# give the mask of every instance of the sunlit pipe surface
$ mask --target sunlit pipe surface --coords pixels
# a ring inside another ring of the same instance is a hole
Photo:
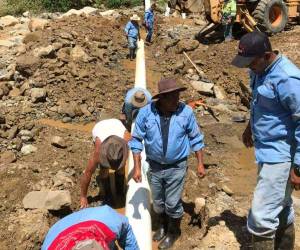
[[[151,209],[150,202],[150,189],[147,176],[149,166],[145,159],[146,159],[144,150],[141,155],[142,159],[141,161],[142,171],[142,183],[136,183],[132,178],[134,163],[131,151],[130,151],[128,162],[128,188],[126,198],[126,202],[125,213],[128,218],[131,225],[134,233],[136,237],[140,250],[152,250],[152,233],[150,209]],[[138,47],[136,59],[135,88],[136,87],[146,88],[146,75],[145,60],[144,47],[144,43],[142,40],[138,42]],[[132,132],[135,125],[133,122],[132,127]]]
[[[149,0],[145,0],[145,10],[148,10],[149,9],[151,5],[151,1]]]

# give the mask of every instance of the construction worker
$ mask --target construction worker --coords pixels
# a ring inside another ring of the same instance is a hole
[[[149,180],[151,189],[154,210],[159,219],[159,227],[153,237],[154,241],[161,241],[158,247],[160,249],[167,249],[171,247],[180,235],[180,222],[183,215],[183,208],[181,199],[187,167],[187,158],[191,149],[195,152],[198,162],[197,170],[200,177],[205,176],[205,171],[203,161],[202,148],[204,147],[203,140],[203,136],[198,127],[195,117],[191,108],[183,103],[179,101],[180,92],[187,89],[178,85],[174,79],[163,79],[158,84],[159,93],[153,97],[154,101],[139,110],[135,123],[135,127],[129,145],[133,153],[134,163],[134,170],[133,179],[137,182],[141,182],[141,153],[144,141],[147,160],[150,166]]]
[[[98,122],[95,126],[92,131],[94,146],[86,168],[81,178],[81,196],[80,200],[81,208],[85,208],[88,206],[87,195],[88,188],[91,178],[97,167],[100,167],[99,175],[96,181],[99,181],[100,189],[105,192],[103,202],[107,204],[112,204],[112,194],[109,177],[109,169],[115,170],[114,177],[115,175],[115,181],[116,191],[118,195],[123,196],[125,192],[124,182],[125,178],[125,166],[128,155],[128,149],[127,142],[130,138],[129,132],[126,129],[120,120],[114,119],[109,119]]]
[[[258,167],[258,177],[251,208],[249,214],[247,224],[248,229],[252,236],[254,249],[262,249],[266,250],[281,249],[290,250],[294,248],[295,235],[294,222],[294,213],[291,195],[294,186],[298,190],[300,182],[300,69],[287,58],[277,51],[273,51],[268,36],[263,33],[256,31],[245,35],[240,40],[237,57],[231,63],[237,67],[250,69],[250,85],[252,89],[251,114],[251,119],[243,135],[243,141],[248,148],[254,145],[256,160]]]
[[[41,249],[44,250],[52,250],[56,249],[63,250],[95,250],[114,249],[118,249],[115,243],[116,240],[122,249],[131,250],[139,250],[135,236],[129,223],[126,217],[118,213],[110,207],[106,205],[103,206],[83,209],[73,213],[63,218],[57,222],[51,227],[46,236]]]
[[[141,88],[136,87],[129,90],[126,94],[125,99],[122,110],[122,114],[125,116],[124,118],[127,130],[130,131],[131,129],[132,122],[136,117],[139,109],[141,108],[150,102],[152,97],[148,90]]]
[[[235,20],[236,12],[236,0],[224,0],[223,6],[222,9],[222,23],[224,32],[224,36],[225,42],[231,41],[233,39],[232,32],[232,28]]]
[[[127,38],[129,50],[129,57],[131,61],[135,58],[136,51],[137,47],[137,39],[141,40],[140,39],[140,36],[139,25],[138,21],[140,21],[140,17],[138,15],[134,14],[130,19],[130,20],[126,25],[124,30]]]
[[[151,43],[152,33],[153,35],[154,18],[154,11],[156,7],[156,3],[152,4],[150,8],[147,10],[146,11],[144,15],[144,22],[147,32],[146,41],[147,43]]]

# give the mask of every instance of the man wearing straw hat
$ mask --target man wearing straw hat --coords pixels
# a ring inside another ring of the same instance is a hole
[[[135,52],[137,48],[137,39],[141,40],[140,39],[140,37],[139,26],[138,21],[140,21],[140,17],[136,14],[132,14],[134,15],[130,17],[130,21],[126,24],[124,31],[125,30],[126,35],[128,42],[129,52],[129,56],[130,60],[133,60],[135,57]]]
[[[146,104],[150,103],[152,97],[148,90],[147,90],[143,88],[136,87],[131,89],[126,93],[125,99],[122,110],[123,117],[122,115],[122,120],[125,120],[125,125],[129,132],[131,130],[131,126],[132,122],[136,117],[140,108],[144,107]]]
[[[139,112],[135,122],[135,127],[129,145],[133,153],[134,161],[134,170],[133,179],[137,182],[141,182],[141,152],[143,149],[143,140],[145,147],[147,160],[150,166],[149,175],[149,181],[152,193],[153,205],[154,210],[159,219],[159,227],[153,237],[154,242],[162,240],[159,245],[159,249],[167,249],[171,247],[180,235],[180,222],[183,215],[183,208],[181,199],[187,167],[187,159],[191,149],[195,152],[198,161],[197,172],[200,177],[204,177],[205,173],[202,150],[204,146],[203,141],[203,135],[200,131],[195,117],[191,108],[179,101],[179,93],[187,88],[178,85],[174,79],[163,79],[158,84],[159,93],[153,97],[154,101],[142,108]]]
[[[104,191],[104,203],[108,204],[112,204],[112,194],[110,186],[109,169],[115,170],[115,181],[116,191],[118,195],[124,195],[125,187],[124,189],[125,169],[126,161],[128,157],[128,149],[127,142],[129,139],[129,134],[128,132],[120,120],[116,119],[107,119],[99,122],[95,125],[92,132],[94,145],[91,155],[86,168],[81,178],[81,193],[80,202],[81,208],[85,208],[88,206],[87,195],[88,188],[91,178],[97,167],[100,167],[99,182],[101,192]]]

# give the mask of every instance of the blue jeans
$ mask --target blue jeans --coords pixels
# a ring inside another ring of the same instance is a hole
[[[129,49],[136,49],[137,47],[137,38],[132,37],[128,37],[128,45]]]
[[[147,33],[146,40],[147,42],[151,42],[151,40],[153,32],[153,26],[151,26],[147,28]]]
[[[227,24],[223,25],[224,33],[224,39],[231,39],[233,38],[232,34],[232,30],[233,24],[231,23],[229,24]]]
[[[258,171],[257,184],[255,190],[251,208],[248,217],[247,226],[250,233],[258,236],[270,238],[274,238],[277,229],[281,227],[286,227],[294,222],[294,213],[291,196],[292,192],[292,186],[289,178],[290,176],[291,162],[284,163],[279,163],[271,164],[263,163],[258,166]]]
[[[174,218],[178,218],[182,217],[183,213],[183,208],[182,204],[181,199],[187,168],[187,163],[186,159],[182,161],[171,165],[166,166],[150,160],[149,163],[150,167],[149,172],[149,180],[152,194],[153,204],[153,208],[156,213],[160,214],[165,212],[169,217]]]

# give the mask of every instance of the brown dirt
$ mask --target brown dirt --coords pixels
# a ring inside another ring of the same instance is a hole
[[[55,52],[53,56],[40,59],[40,67],[15,87],[19,89],[24,82],[38,83],[49,92],[46,103],[31,103],[28,90],[24,95],[4,97],[1,104],[1,113],[5,114],[6,124],[1,124],[0,153],[8,149],[13,141],[6,138],[6,133],[14,126],[18,126],[19,131],[24,129],[34,131],[34,140],[29,142],[38,148],[37,152],[23,157],[16,149],[12,149],[18,156],[17,162],[2,166],[0,170],[1,189],[0,196],[3,201],[0,206],[0,215],[3,219],[0,228],[0,249],[39,249],[43,237],[42,232],[38,241],[30,234],[16,242],[15,238],[21,229],[7,230],[11,224],[11,217],[19,218],[19,213],[25,213],[22,208],[22,200],[29,191],[46,188],[70,190],[72,197],[71,211],[79,210],[79,178],[86,165],[92,148],[91,129],[95,121],[109,117],[118,117],[126,91],[133,86],[135,63],[126,59],[127,50],[124,46],[126,42],[122,30],[127,18],[123,16],[112,21],[99,17],[88,17],[81,16],[62,19],[51,22],[49,27],[41,33],[37,41],[27,42],[25,56],[31,56],[33,50],[56,42],[63,44],[63,48]],[[182,236],[173,249],[247,249],[251,247],[249,235],[245,228],[247,211],[250,206],[252,193],[255,183],[256,170],[252,150],[245,149],[241,143],[241,135],[245,127],[245,123],[231,123],[231,114],[224,114],[224,119],[218,123],[208,113],[201,111],[195,113],[205,135],[205,164],[207,168],[207,176],[200,180],[196,175],[196,160],[192,155],[189,160],[189,168],[183,197],[185,213],[182,223]],[[208,97],[201,95],[190,86],[186,78],[186,73],[192,66],[178,49],[177,44],[165,49],[174,39],[170,39],[169,31],[180,34],[178,40],[192,38],[195,30],[200,29],[189,20],[171,19],[165,22],[161,17],[158,22],[154,43],[146,48],[147,81],[148,87],[152,93],[156,93],[156,82],[163,77],[174,77],[189,88],[182,96],[183,101],[203,99],[209,101]],[[213,44],[207,45],[199,44],[195,50],[187,52],[193,60],[202,60],[198,65],[210,80],[225,89],[228,97],[225,103],[234,104],[235,111],[246,110],[240,99],[242,91],[238,82],[248,83],[247,72],[230,67],[230,62],[236,52],[237,40],[229,43]],[[300,56],[299,52],[300,30],[298,26],[292,31],[284,32],[270,38],[272,43],[300,67]],[[207,225],[192,224],[194,201],[198,197],[205,197],[210,217]],[[71,117],[72,123],[62,123],[61,120],[70,115],[57,110],[66,102],[68,107],[86,105],[89,109],[90,115],[78,113]],[[68,56],[67,48],[72,49],[76,45],[82,47],[90,59],[86,62],[73,62]],[[69,173],[73,183],[65,183],[59,187],[54,187],[55,176],[59,170]],[[50,142],[50,138],[56,135],[61,136],[67,143],[67,149],[54,148]],[[98,187],[94,178],[89,191],[91,205],[97,204]],[[50,213],[45,220],[52,224],[70,211],[64,211],[60,213]],[[221,190],[224,184],[234,192],[231,197]],[[184,67],[176,70],[177,62],[184,62]],[[208,227],[208,233],[203,236],[203,225]],[[298,215],[297,237],[300,237],[299,219]],[[16,221],[11,225],[18,225]]]

